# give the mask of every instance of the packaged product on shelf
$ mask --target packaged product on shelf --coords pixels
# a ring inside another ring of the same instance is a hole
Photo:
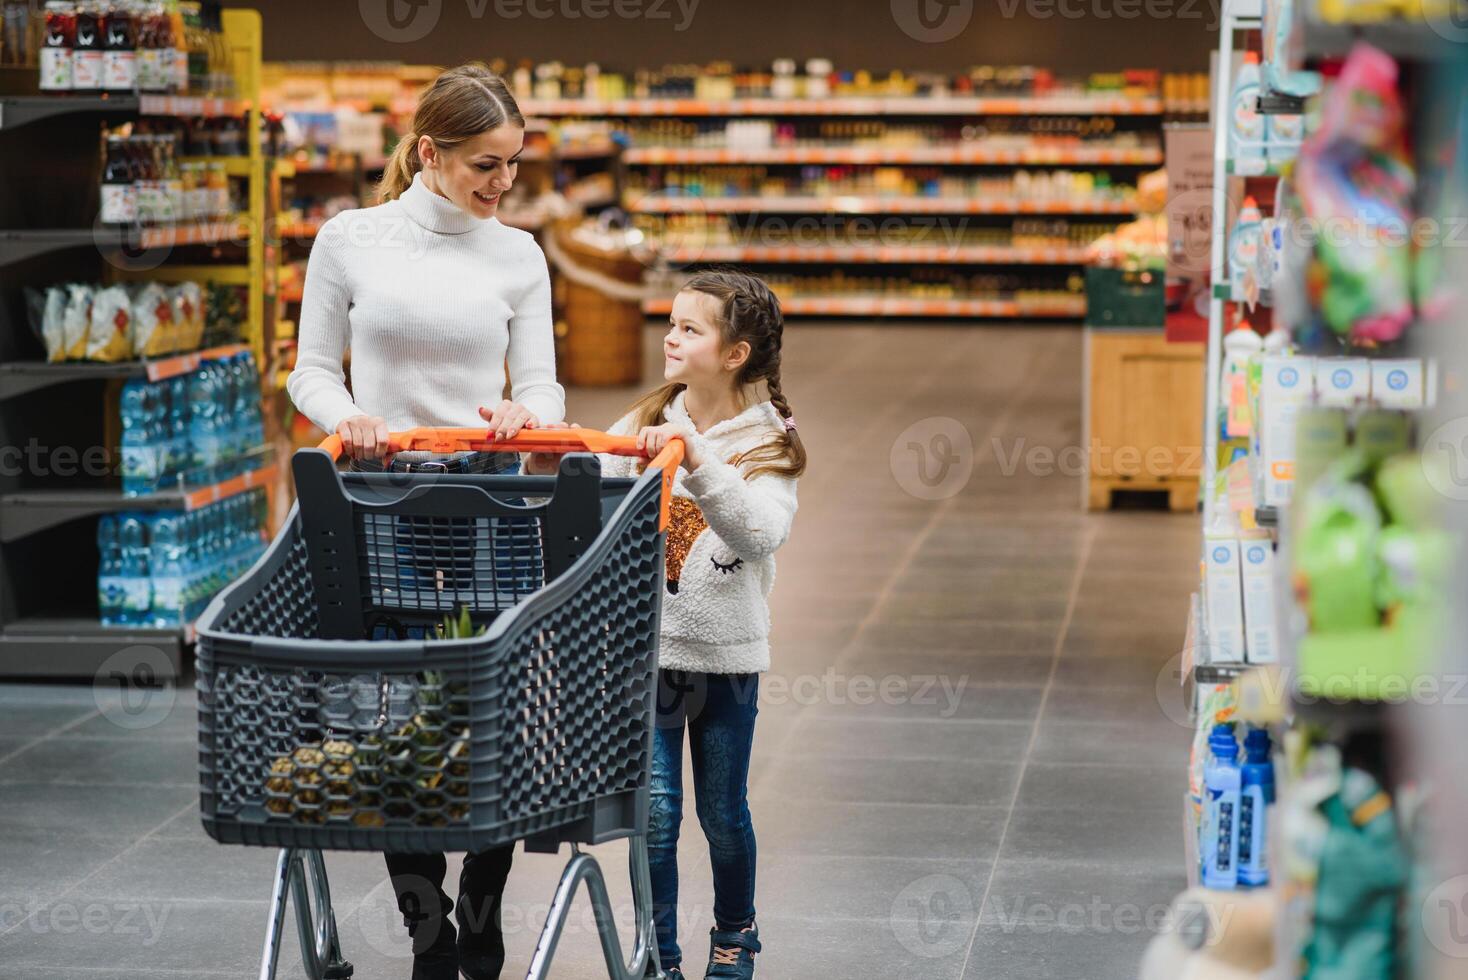
[[[75,38],[72,63],[72,86],[74,90],[84,92],[97,92],[103,88],[103,58],[105,19],[101,4],[95,0],[83,0],[75,7]]]
[[[1261,212],[1254,198],[1250,196],[1244,199],[1228,237],[1228,279],[1235,296],[1241,295],[1256,270],[1260,248],[1261,228]]]
[[[1239,540],[1228,531],[1210,531],[1205,538],[1205,610],[1209,648],[1206,653],[1208,662],[1238,663],[1245,659],[1245,646]]]
[[[1372,401],[1385,408],[1416,409],[1424,406],[1423,361],[1416,359],[1376,359],[1371,362],[1371,387]]]
[[[1411,199],[1415,177],[1403,149],[1404,114],[1398,89],[1398,67],[1392,57],[1362,42],[1354,46],[1338,78],[1324,96],[1320,125],[1300,149],[1296,186],[1307,217],[1320,227],[1349,229],[1347,234],[1321,234],[1315,237],[1314,258],[1320,267],[1312,277],[1318,285],[1311,295],[1328,329],[1359,344],[1382,344],[1398,339],[1413,318],[1412,281]]]
[[[44,91],[64,91],[74,88],[73,69],[73,51],[76,39],[76,12],[72,3],[61,0],[51,0],[45,4],[43,43],[40,52],[40,69],[39,88]]]
[[[85,358],[90,329],[93,288],[85,284],[68,284],[67,289],[67,301],[63,317],[63,345],[65,353],[64,358],[68,360],[80,360]]]
[[[42,336],[49,363],[63,361],[67,358],[67,349],[65,331],[65,321],[68,302],[68,290],[60,286],[51,286],[46,291],[42,319]]]
[[[1318,403],[1324,406],[1351,407],[1359,401],[1364,402],[1369,399],[1371,391],[1371,374],[1369,361],[1363,358],[1341,358],[1323,357],[1316,360],[1314,384]]]
[[[1295,467],[1295,495],[1306,492],[1316,479],[1346,452],[1350,439],[1348,412],[1344,409],[1312,405],[1303,407],[1297,417],[1295,443],[1296,460]]]
[[[1242,597],[1245,631],[1246,661],[1255,664],[1276,663],[1279,657],[1279,646],[1276,629],[1275,604],[1275,572],[1273,547],[1269,537],[1265,535],[1245,537],[1241,542]]]
[[[1374,776],[1360,769],[1348,767],[1342,772],[1338,791],[1319,806],[1327,828],[1320,848],[1311,930],[1301,952],[1303,976],[1374,977],[1398,977],[1398,914],[1410,867],[1399,833],[1392,798]]]
[[[1201,875],[1204,888],[1231,890],[1238,886],[1241,780],[1237,742],[1230,725],[1217,725],[1209,739],[1210,757],[1204,773],[1205,794],[1202,831],[1200,841]]]
[[[1228,125],[1228,147],[1230,156],[1234,161],[1239,174],[1263,173],[1266,165],[1266,140],[1267,136],[1265,118],[1257,109],[1260,90],[1259,58],[1257,53],[1250,51],[1243,54],[1243,62],[1238,70],[1230,101],[1230,111]]]
[[[1244,743],[1246,757],[1241,772],[1239,835],[1240,848],[1238,882],[1245,887],[1261,887],[1270,884],[1268,831],[1275,803],[1275,782],[1268,731],[1261,728],[1249,728]]]
[[[1303,98],[1318,93],[1321,83],[1320,73],[1290,68],[1302,60],[1295,11],[1296,0],[1266,0],[1264,4],[1262,37],[1263,55],[1261,60],[1263,85],[1269,91]]]
[[[1291,355],[1267,355],[1262,358],[1258,415],[1255,421],[1257,435],[1256,476],[1260,505],[1282,507],[1290,502],[1295,474],[1295,426],[1300,407],[1309,401],[1313,392],[1313,363],[1311,358]]]
[[[204,322],[204,305],[202,289],[197,282],[183,282],[170,289],[170,301],[172,312],[172,321],[178,333],[177,350],[195,350],[203,346]]]
[[[132,329],[131,304],[125,286],[115,285],[97,290],[93,297],[86,353],[87,360],[106,362],[128,360],[132,353]]]
[[[1378,538],[1381,530],[1381,516],[1370,490],[1356,480],[1352,462],[1344,458],[1308,487],[1300,508],[1299,533],[1294,552],[1297,587],[1302,606],[1308,618],[1310,632],[1320,634],[1374,628],[1380,624],[1376,602]]]
[[[1411,420],[1407,413],[1395,410],[1371,409],[1360,413],[1355,417],[1354,432],[1354,444],[1369,464],[1376,465],[1395,455],[1408,452],[1412,444],[1412,431]]]
[[[153,357],[175,352],[179,349],[173,327],[171,311],[165,295],[164,287],[157,283],[146,283],[135,291],[132,303],[134,328],[133,337],[133,354],[137,357]]]
[[[138,83],[136,49],[136,23],[134,17],[134,9],[131,3],[110,3],[105,12],[104,50],[102,67],[103,73],[103,88],[108,91],[135,91]]]

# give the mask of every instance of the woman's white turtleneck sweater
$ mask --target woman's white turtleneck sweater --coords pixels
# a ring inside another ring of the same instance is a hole
[[[323,430],[333,433],[340,422],[355,415],[381,416],[393,432],[419,426],[483,427],[477,408],[496,404],[504,394],[507,363],[511,397],[547,423],[564,419],[564,389],[556,383],[550,284],[545,256],[531,235],[491,219],[477,219],[426,187],[420,174],[398,199],[375,207],[344,211],[323,224],[311,250],[301,307],[297,363],[287,382],[295,406]],[[344,384],[343,353],[351,347],[351,393]]]

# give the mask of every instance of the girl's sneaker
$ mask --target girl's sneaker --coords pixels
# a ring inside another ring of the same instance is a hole
[[[757,926],[752,923],[740,931],[721,931],[716,928],[711,931],[711,953],[705,976],[706,980],[753,980],[755,954],[761,951]]]

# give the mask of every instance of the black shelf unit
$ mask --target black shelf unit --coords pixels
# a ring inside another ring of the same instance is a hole
[[[102,96],[13,94],[20,75],[8,68],[0,76],[0,160],[0,284],[0,445],[7,448],[6,466],[0,466],[0,677],[92,680],[111,656],[137,646],[163,654],[146,657],[149,664],[166,664],[159,681],[182,675],[192,630],[109,627],[100,622],[96,594],[96,515],[117,511],[186,508],[186,487],[144,496],[124,496],[110,467],[117,434],[108,401],[127,378],[148,376],[148,362],[50,363],[29,326],[23,290],[72,281],[101,282],[109,269],[140,270],[165,261],[208,262],[210,249],[231,239],[231,222],[217,222],[218,228],[180,230],[98,226],[101,129],[151,111],[147,98],[131,95]],[[108,451],[102,468],[56,465],[62,449],[76,459],[97,448]],[[25,454],[33,444],[45,452],[37,466]],[[8,453],[21,452],[20,466]]]

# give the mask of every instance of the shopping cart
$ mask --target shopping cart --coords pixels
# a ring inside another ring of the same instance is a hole
[[[392,435],[389,451],[519,450],[564,453],[556,476],[370,473],[339,472],[340,439],[294,454],[297,503],[262,560],[212,602],[199,621],[197,658],[202,819],[217,842],[280,847],[260,978],[274,978],[289,894],[294,903],[304,966],[312,980],[342,980],[354,971],[342,957],[322,849],[406,852],[473,851],[523,840],[528,851],[571,850],[527,976],[545,976],[579,883],[586,881],[609,974],[615,980],[661,976],[652,924],[646,832],[664,540],[672,482],[684,449],[676,439],[635,478],[602,478],[596,452],[639,456],[634,439],[581,429],[531,430],[502,443],[489,440],[482,429],[420,429]],[[602,871],[578,845],[628,838],[636,933],[631,958],[624,960]],[[434,625],[466,608],[482,635],[441,640]]]

